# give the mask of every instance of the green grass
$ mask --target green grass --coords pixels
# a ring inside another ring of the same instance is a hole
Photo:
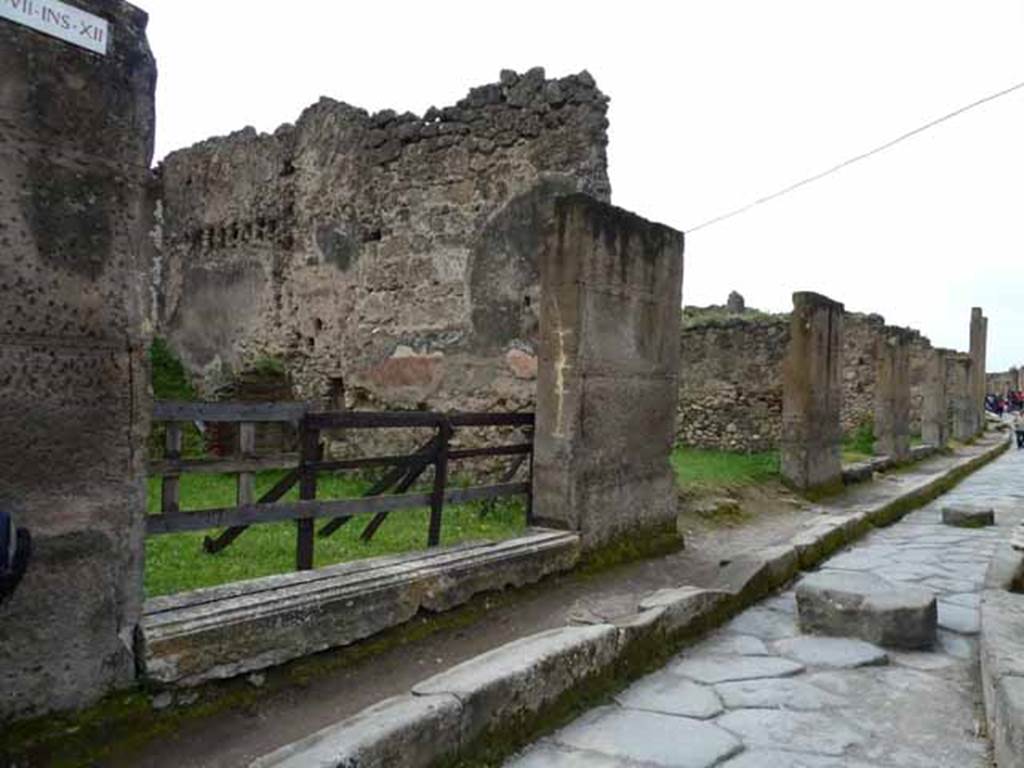
[[[874,456],[875,448],[874,423],[873,419],[866,419],[855,429],[844,436],[842,444],[842,463],[854,463]]]
[[[743,454],[678,447],[672,453],[671,459],[679,488],[700,491],[743,487],[777,479],[780,471],[779,454],[774,452]]]
[[[252,526],[227,549],[215,555],[207,554],[202,548],[203,538],[217,531],[163,535],[146,538],[145,590],[149,597],[292,571],[295,567],[296,525],[292,522]],[[329,538],[315,540],[315,567],[347,561],[426,548],[428,509],[393,511],[369,544],[358,538],[370,518],[362,516],[348,523]],[[525,529],[525,514],[522,500],[517,498],[445,507],[442,530],[442,545],[448,545],[471,540],[509,538]],[[227,475],[186,475],[181,478],[182,510],[232,506],[235,502],[235,478]],[[369,482],[351,476],[322,474],[318,480],[318,499],[332,499],[358,496],[368,488]],[[256,496],[266,491],[282,476],[283,472],[264,472],[256,476]],[[160,480],[152,477],[148,485],[148,507],[151,514],[159,511]],[[296,489],[284,498],[291,501],[297,498]]]
[[[844,448],[841,452],[841,462],[844,466],[861,462],[873,458],[873,454],[865,453],[853,450],[848,450]]]

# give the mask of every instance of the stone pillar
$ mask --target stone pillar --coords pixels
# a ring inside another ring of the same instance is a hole
[[[948,359],[949,365],[948,394],[951,413],[952,429],[952,435],[955,440],[962,442],[969,440],[975,436],[977,427],[976,411],[971,394],[971,361],[968,355],[958,353]]]
[[[874,406],[874,429],[877,453],[888,456],[898,463],[910,458],[910,334],[903,329],[886,326],[877,340],[876,345],[877,373]]]
[[[149,404],[143,333],[145,286],[144,245],[149,227],[145,192],[153,150],[155,65],[146,38],[147,14],[119,0],[75,0],[74,8],[104,19],[88,18],[71,26],[72,42],[43,34],[6,18],[0,20],[0,399],[0,500],[34,536],[34,552],[23,583],[0,610],[0,721],[85,705],[134,680],[133,638],[141,613],[145,460]],[[98,52],[75,45],[84,37]]]
[[[842,397],[841,378],[843,305],[818,294],[804,292],[794,294],[789,347],[784,364],[782,459],[782,474],[785,482],[799,490],[830,490],[841,486],[840,448],[841,444],[840,414]]]
[[[670,460],[677,403],[683,257],[683,234],[582,195],[573,195],[556,200],[554,216],[540,254],[541,312],[534,478],[534,514],[540,523],[581,531],[584,548],[590,550],[622,537],[643,541],[646,532],[674,530],[676,492]]]
[[[924,391],[922,409],[922,439],[924,443],[942,448],[947,445],[949,438],[949,424],[947,378],[947,370],[949,350],[941,349],[931,349],[928,354],[925,364],[923,387]]]
[[[987,346],[987,318],[984,317],[982,309],[975,307],[972,311],[970,329],[970,343],[971,375],[969,388],[974,418],[973,434],[977,434],[985,429],[985,412],[984,403],[987,392],[986,352]]]

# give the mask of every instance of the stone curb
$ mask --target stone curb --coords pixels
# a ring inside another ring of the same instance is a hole
[[[1018,585],[1024,573],[1024,554],[1014,551],[1008,543],[1000,547],[987,572],[985,589],[982,593],[980,647],[982,687],[989,735],[993,743],[996,761],[1000,768],[1024,768],[1024,640],[1024,594],[1008,591]]]
[[[888,525],[932,499],[1009,448],[1007,440],[890,502],[822,520],[787,543],[737,558],[724,567],[710,590],[689,586],[657,591],[640,602],[638,613],[614,624],[564,627],[517,640],[472,659],[416,685],[409,695],[392,699],[257,760],[250,768],[345,768],[358,765],[362,768],[429,768],[450,764],[489,748],[504,753],[572,713],[566,701],[580,702],[610,691],[647,671],[652,661],[665,660],[692,639],[717,626],[785,584],[877,526]],[[1021,677],[1020,701],[1024,704],[1024,681]]]

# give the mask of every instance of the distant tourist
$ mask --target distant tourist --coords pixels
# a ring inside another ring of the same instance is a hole
[[[1014,419],[1014,426],[1018,449],[1024,448],[1024,413],[1018,411]]]

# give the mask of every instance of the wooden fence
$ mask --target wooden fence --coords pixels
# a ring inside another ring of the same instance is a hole
[[[431,548],[440,544],[444,505],[519,495],[526,495],[526,523],[532,523],[532,441],[534,417],[531,413],[314,412],[302,403],[215,403],[157,402],[152,421],[166,425],[164,458],[150,463],[150,475],[162,477],[160,513],[147,516],[146,533],[152,535],[225,528],[217,537],[205,537],[204,548],[211,554],[225,549],[252,525],[294,520],[297,527],[297,570],[313,568],[315,521],[327,519],[318,535],[326,538],[356,517],[373,515],[361,536],[368,542],[393,510],[430,507],[426,545]],[[411,454],[334,460],[324,460],[320,433],[325,430],[430,429],[432,435]],[[179,479],[185,473],[235,474],[237,481],[237,506],[182,512]],[[233,423],[238,425],[238,451],[232,458],[182,458],[182,425],[190,423]],[[317,473],[387,467],[386,473],[359,499],[317,500]],[[463,488],[449,488],[450,463],[486,457],[514,457],[513,465],[500,483]],[[299,425],[299,454],[255,455],[256,424],[282,421]],[[453,450],[451,441],[457,430],[483,427],[521,428],[526,434],[526,442]],[[280,480],[259,498],[255,498],[255,473],[270,469],[286,470]],[[409,492],[429,468],[433,468],[432,488],[426,492]],[[281,499],[298,484],[299,500],[286,502]],[[513,482],[523,463],[527,465],[526,482]]]

